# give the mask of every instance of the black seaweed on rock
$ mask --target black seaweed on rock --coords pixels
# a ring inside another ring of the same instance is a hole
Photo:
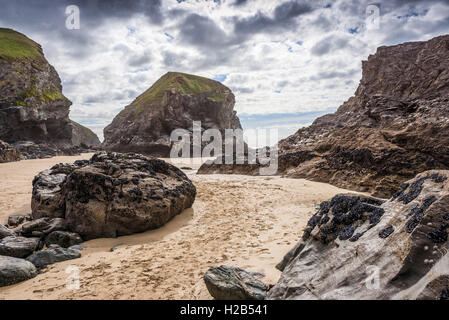
[[[394,227],[392,226],[390,226],[386,228],[380,232],[379,231],[379,236],[380,238],[384,238],[384,239],[388,237],[394,232]]]

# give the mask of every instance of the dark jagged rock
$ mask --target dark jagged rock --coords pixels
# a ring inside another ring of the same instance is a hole
[[[387,47],[381,47],[363,63],[363,75],[356,93],[335,112],[316,119],[312,125],[301,129],[291,136],[279,142],[279,173],[289,177],[300,178],[329,183],[343,188],[366,192],[371,192],[374,196],[386,198],[394,194],[401,182],[411,179],[418,173],[433,169],[449,169],[449,85],[449,34],[423,42],[413,42]],[[198,172],[205,173],[223,173],[252,174],[259,168],[254,165],[203,165]]]
[[[22,225],[21,232],[23,235],[28,236],[32,235],[34,233],[38,233],[44,236],[51,233],[55,231],[63,231],[67,230],[67,226],[65,220],[61,218],[52,218],[45,217],[33,220]]]
[[[3,238],[0,242],[0,256],[7,256],[19,258],[24,258],[28,256],[34,252],[34,251],[39,249],[40,243],[40,238],[28,238],[16,236],[10,236]]]
[[[161,157],[169,157],[171,148],[170,135],[174,129],[185,129],[192,132],[193,121],[201,121],[202,130],[214,128],[223,131],[227,129],[241,129],[241,124],[234,110],[235,98],[230,89],[216,81],[201,77],[182,73],[169,72],[162,77],[150,88],[136,99],[115,117],[112,123],[104,129],[104,138],[103,147],[107,150],[121,152],[134,152]]]
[[[204,274],[204,280],[207,288],[212,297],[218,300],[264,300],[268,287],[262,282],[255,277],[260,274],[249,272],[239,268],[228,266],[221,266],[219,267],[212,267]]]
[[[0,287],[12,285],[32,278],[38,274],[37,270],[33,264],[23,259],[5,256],[0,256]]]
[[[8,217],[8,226],[13,228],[18,226],[26,222],[31,220],[31,215],[29,214],[19,214],[15,215],[12,215]]]
[[[0,140],[0,163],[4,163],[8,162],[19,161],[20,159],[20,152],[7,143],[3,141]]]
[[[71,122],[73,128],[72,133],[72,144],[75,146],[83,146],[86,148],[99,146],[101,143],[97,135],[91,130],[74,121]]]
[[[30,261],[36,268],[40,269],[52,264],[68,260],[76,259],[82,257],[78,250],[71,249],[67,248],[54,247],[40,251],[34,253],[25,260]]]
[[[20,141],[14,143],[13,147],[20,152],[20,159],[24,160],[31,159],[37,159],[50,158],[56,156],[66,155],[70,156],[74,155],[78,155],[82,152],[85,152],[85,150],[79,147],[67,146],[56,146],[51,144],[43,143],[38,144],[31,141]]]
[[[159,227],[184,210],[191,207],[196,195],[196,190],[193,184],[181,170],[161,160],[136,154],[124,154],[103,152],[94,154],[90,161],[78,161],[73,164],[61,164],[41,173],[34,179],[32,203],[33,217],[64,217],[69,231],[79,233],[84,240],[101,237],[113,237],[141,232]]]
[[[419,300],[449,300],[449,275],[441,275],[430,282],[426,285],[424,289],[417,298]]]
[[[448,287],[449,269],[448,239],[449,223],[445,218],[449,207],[449,171],[431,171],[420,174],[414,179],[403,184],[404,189],[399,192],[405,197],[396,196],[387,201],[359,195],[338,195],[330,201],[323,202],[317,212],[310,220],[306,228],[301,241],[288,253],[277,267],[283,272],[279,281],[268,293],[268,299],[439,299],[440,293]],[[380,278],[375,288],[376,269]]]
[[[0,224],[0,240],[7,237],[14,236],[16,235],[14,231],[8,228],[7,227]]]
[[[59,245],[60,247],[67,248],[82,243],[83,241],[79,234],[70,232],[60,231],[55,231],[51,233],[45,238],[45,243],[48,247],[49,246],[53,244]]]
[[[62,93],[61,81],[56,71],[45,59],[41,46],[24,35],[12,30],[0,28],[0,139],[12,144],[22,141],[31,141],[43,148],[54,149],[61,153],[72,147],[72,128],[69,118],[69,108],[71,103]]]

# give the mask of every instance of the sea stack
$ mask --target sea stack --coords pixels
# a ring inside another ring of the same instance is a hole
[[[374,196],[387,198],[398,190],[401,183],[412,178],[418,173],[433,169],[449,169],[449,35],[444,35],[422,42],[411,42],[393,46],[381,47],[363,63],[363,75],[356,93],[335,112],[316,119],[311,126],[298,130],[295,134],[279,142],[279,173],[289,177],[301,178],[328,183],[344,188],[365,192],[371,192]],[[239,165],[229,165],[203,164],[198,173],[236,173],[251,174],[258,170],[257,166]]]
[[[43,144],[63,148],[71,148],[72,130],[69,118],[69,110],[71,103],[62,93],[61,81],[56,71],[46,60],[40,45],[19,32],[9,29],[0,28],[0,139],[10,144],[22,141],[30,141],[37,144]]]
[[[235,98],[231,90],[219,82],[203,77],[183,73],[169,72],[163,76],[115,117],[112,123],[104,129],[104,138],[103,146],[107,151],[126,152],[133,152],[162,157],[169,157],[172,144],[169,137],[174,129],[185,129],[192,132],[193,121],[201,121],[201,129],[204,130],[213,128],[222,131],[226,129],[241,129],[241,124],[234,110]]]

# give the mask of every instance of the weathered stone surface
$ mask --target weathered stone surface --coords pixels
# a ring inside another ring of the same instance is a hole
[[[12,230],[3,225],[0,224],[0,240],[6,237],[13,236],[15,236],[15,232]]]
[[[40,238],[28,238],[17,236],[10,236],[3,238],[0,242],[0,256],[7,256],[19,258],[24,258],[28,256],[32,253],[39,248]]]
[[[375,197],[389,197],[396,191],[401,183],[426,170],[449,169],[449,89],[447,85],[449,77],[449,36],[445,35],[423,42],[412,42],[389,47],[381,47],[363,63],[363,75],[356,93],[335,112],[316,119],[311,126],[298,130],[295,134],[279,142],[279,173],[289,177],[300,178],[329,183],[344,188],[373,193]],[[237,165],[210,165],[204,164],[199,173],[221,173],[254,174],[259,166]]]
[[[7,286],[33,278],[37,275],[37,270],[33,264],[23,259],[5,256],[0,256],[0,287]]]
[[[41,46],[24,35],[10,29],[0,28],[0,139],[11,144],[21,141],[31,141],[39,145],[45,145],[51,148],[71,148],[72,129],[69,118],[69,108],[71,103],[62,93],[61,81],[56,71],[45,59]]]
[[[0,163],[11,162],[20,160],[20,152],[7,143],[3,141],[0,140]]]
[[[21,224],[31,220],[31,214],[14,214],[8,217],[8,227],[13,228],[20,226]]]
[[[62,218],[51,218],[46,217],[33,220],[22,225],[21,233],[26,236],[30,235],[34,232],[38,232],[43,236],[51,233],[55,231],[63,231],[67,230],[66,221]]]
[[[81,151],[85,151],[80,148],[75,146],[59,145],[55,146],[50,143],[40,143],[38,144],[31,141],[19,141],[14,143],[13,142],[13,147],[20,152],[20,159],[24,160],[31,159],[39,159],[50,158],[55,156],[68,155],[79,155]]]
[[[33,219],[38,219],[43,217],[56,218],[60,218],[65,216],[65,201],[62,192],[61,186],[65,183],[67,176],[75,170],[88,164],[88,161],[77,161],[72,164],[58,164],[49,169],[38,174],[33,180],[33,189],[31,206],[32,208],[32,215]]]
[[[81,256],[80,252],[76,250],[72,249],[65,248],[59,247],[53,247],[48,249],[36,252],[27,258],[27,261],[31,262],[35,267],[39,269],[52,264],[59,262],[80,258]]]
[[[101,143],[97,135],[91,130],[74,121],[71,122],[72,126],[72,143],[74,146],[78,146],[91,147],[99,146]]]
[[[181,73],[169,72],[162,77],[149,89],[140,96],[115,117],[112,123],[104,129],[105,140],[102,146],[107,150],[122,152],[134,152],[161,157],[169,157],[171,148],[170,135],[174,129],[185,129],[192,132],[193,121],[201,121],[202,130],[214,128],[223,131],[227,129],[241,129],[241,124],[234,110],[235,98],[231,90],[217,81],[197,76]]]
[[[18,226],[26,222],[31,220],[31,215],[29,214],[15,214],[17,215],[12,215],[8,217],[8,226],[13,228]]]
[[[81,235],[84,240],[101,237],[113,237],[141,232],[162,226],[172,218],[186,209],[192,207],[196,194],[196,190],[193,184],[181,170],[161,160],[136,154],[125,154],[101,152],[94,155],[90,161],[79,161],[72,165],[59,165],[37,176],[34,181],[33,198],[32,202],[33,218],[47,215],[54,216],[56,211],[58,216],[65,217],[68,229]]]
[[[45,243],[48,247],[49,246],[53,244],[59,245],[60,247],[67,248],[79,244],[83,241],[79,234],[70,232],[60,231],[55,231],[51,233],[45,238]]]
[[[212,297],[218,300],[264,300],[268,287],[262,282],[255,277],[259,274],[249,272],[242,269],[230,266],[222,266],[218,267],[212,267],[204,274],[204,280],[207,288]]]
[[[449,275],[448,235],[449,227],[449,171],[435,171],[422,172],[416,178],[403,184],[403,189],[387,201],[359,195],[338,195],[331,200],[321,203],[319,210],[310,220],[300,242],[288,253],[277,267],[283,272],[279,281],[268,293],[268,299],[436,299],[449,284],[447,280]]]

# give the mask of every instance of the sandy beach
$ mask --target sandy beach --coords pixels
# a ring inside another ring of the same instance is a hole
[[[264,273],[266,283],[276,283],[280,275],[275,266],[283,256],[299,239],[307,221],[314,211],[314,206],[338,193],[349,192],[326,184],[297,179],[290,179],[278,177],[254,177],[234,175],[196,175],[194,170],[198,165],[185,164],[193,169],[186,172],[197,188],[197,197],[192,209],[186,210],[160,229],[150,231],[140,234],[112,239],[98,239],[85,242],[81,258],[51,265],[35,278],[12,286],[0,288],[0,299],[211,299],[202,278],[206,270],[211,266],[226,264]],[[78,156],[24,161],[0,164],[0,222],[4,224],[9,215],[19,213],[29,213],[33,178],[37,173],[59,163],[91,158],[91,153]],[[65,272],[69,266],[77,266],[80,272],[80,288],[76,290],[67,290],[66,283],[69,274]]]

